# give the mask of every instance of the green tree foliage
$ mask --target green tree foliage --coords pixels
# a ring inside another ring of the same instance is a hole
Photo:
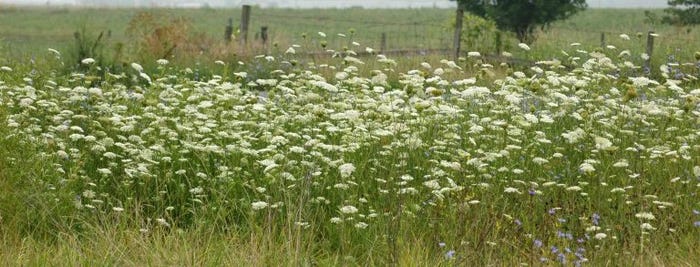
[[[688,25],[700,24],[700,0],[669,0],[668,3],[670,7],[664,10],[667,15],[662,20],[664,23],[683,26]]]
[[[503,49],[507,49],[511,48],[507,44],[503,44],[502,40],[503,36],[502,31],[498,29],[496,25],[493,21],[468,13],[463,17],[463,24],[462,28],[461,41],[465,48],[471,51],[490,52],[500,53]]]
[[[538,27],[544,28],[554,21],[565,19],[580,11],[585,9],[587,5],[585,0],[457,0],[464,10],[478,16],[493,20],[499,29],[514,32],[521,42],[530,43],[534,40],[534,30]]]

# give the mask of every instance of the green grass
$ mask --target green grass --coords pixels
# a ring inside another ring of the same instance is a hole
[[[51,244],[31,238],[27,238],[5,241],[0,249],[0,263],[7,266],[86,265],[149,266],[297,266],[340,266],[381,265],[386,263],[376,260],[384,256],[376,254],[360,259],[347,257],[341,254],[319,254],[295,255],[296,251],[284,241],[272,240],[267,236],[254,235],[243,237],[235,235],[223,235],[219,233],[195,232],[144,234],[132,231],[117,231],[107,228],[85,236],[63,235],[55,243]],[[696,242],[685,240],[678,244],[674,244],[664,250],[647,250],[643,253],[627,253],[609,252],[604,257],[594,258],[585,265],[596,266],[627,266],[631,265],[644,266],[694,266],[700,260]],[[448,266],[461,265],[456,263],[446,263],[440,259],[441,255],[434,255],[430,259],[430,249],[421,246],[420,240],[405,240],[412,245],[403,245],[399,255],[398,266]],[[477,261],[463,263],[499,266],[521,264],[517,257],[509,252],[491,249],[470,252]]]
[[[551,54],[559,54],[558,49],[574,42],[582,43],[586,48],[600,46],[601,33],[605,33],[605,44],[619,47],[618,52],[625,48],[637,55],[646,52],[647,32],[653,31],[660,35],[654,42],[654,49],[652,61],[657,65],[669,62],[669,56],[673,56],[677,61],[682,62],[694,59],[692,54],[700,50],[698,43],[698,30],[700,30],[697,26],[681,27],[659,24],[652,25],[645,22],[644,10],[637,10],[595,9],[580,13],[569,20],[555,23],[549,32],[542,34],[533,47],[543,55],[549,52]],[[620,38],[619,35],[624,33],[631,37],[631,43]],[[657,10],[653,10],[657,14],[663,13]]]

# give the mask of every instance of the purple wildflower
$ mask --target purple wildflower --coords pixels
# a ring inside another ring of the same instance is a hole
[[[599,225],[599,221],[600,217],[597,213],[593,213],[592,217],[592,221],[594,225],[598,226]]]
[[[566,262],[566,255],[562,253],[559,253],[557,256],[557,261],[558,261],[563,264],[566,264],[567,260]]]
[[[541,240],[537,239],[535,240],[534,241],[534,246],[537,248],[541,248],[543,246],[543,242]]]
[[[573,240],[573,235],[570,233],[566,233],[561,231],[557,231],[557,237],[561,238],[565,238],[571,240]]]
[[[456,252],[453,250],[451,250],[445,253],[445,258],[448,259],[452,259],[454,256]]]

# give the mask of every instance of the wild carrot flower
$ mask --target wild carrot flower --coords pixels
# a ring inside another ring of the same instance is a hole
[[[143,68],[140,64],[133,62],[135,63],[131,63],[131,65],[132,69],[133,69],[140,73],[143,72],[144,69]]]
[[[341,207],[340,211],[345,214],[353,214],[358,212],[358,209],[356,207],[349,205]]]
[[[95,59],[91,58],[86,58],[81,60],[81,63],[85,65],[90,65],[94,63],[95,63]]]
[[[253,210],[260,210],[265,208],[268,207],[268,203],[263,201],[256,201],[251,204]]]
[[[346,178],[350,177],[355,170],[356,169],[354,165],[351,163],[346,163],[344,164],[343,164],[338,167],[340,174],[342,178]]]

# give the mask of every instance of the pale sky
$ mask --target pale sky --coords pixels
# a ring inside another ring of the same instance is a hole
[[[23,5],[45,5],[48,3],[51,5],[79,5],[82,3],[94,4],[95,3],[104,3],[111,6],[120,5],[135,6],[133,5],[152,6],[163,6],[198,7],[208,3],[208,5],[213,7],[222,6],[239,6],[244,3],[266,7],[295,8],[311,8],[315,7],[326,8],[342,8],[353,7],[376,8],[408,8],[431,7],[451,8],[455,6],[455,2],[444,0],[354,0],[350,1],[346,0],[159,0],[50,0],[0,0],[0,5],[6,4]],[[662,8],[667,6],[667,0],[587,0],[591,8],[604,8],[608,7],[627,8]]]

